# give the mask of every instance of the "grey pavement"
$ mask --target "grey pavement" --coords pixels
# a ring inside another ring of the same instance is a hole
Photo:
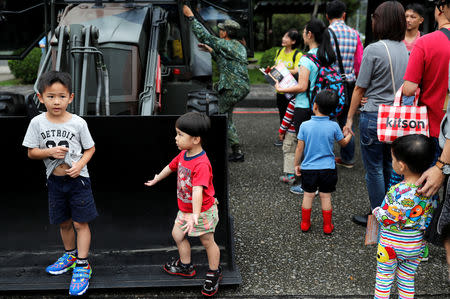
[[[376,246],[364,246],[365,228],[351,223],[351,216],[356,213],[365,214],[370,207],[365,186],[364,173],[358,147],[356,153],[356,166],[352,169],[339,168],[339,179],[337,191],[333,193],[333,218],[335,230],[331,236],[323,235],[320,204],[318,198],[314,202],[312,216],[312,227],[308,233],[302,233],[299,228],[301,196],[289,193],[287,186],[277,180],[282,171],[282,149],[273,146],[273,141],[277,135],[278,117],[274,109],[256,109],[246,108],[241,110],[266,113],[235,113],[234,118],[246,155],[245,163],[230,163],[230,205],[235,224],[236,260],[244,281],[239,287],[221,287],[216,298],[373,298],[376,267]],[[416,277],[416,298],[450,298],[450,293],[445,255],[443,248],[430,245],[430,260],[421,264]],[[200,297],[200,287],[194,288],[160,289],[95,290],[89,292],[91,298],[143,298],[158,297],[187,298]],[[65,296],[66,292],[55,293],[11,294],[13,298],[31,298],[39,295],[45,298],[57,298]],[[393,294],[397,294],[394,287]]]
[[[14,77],[10,72],[10,70],[7,64],[7,61],[1,60],[0,61],[0,82],[3,81],[14,79]]]
[[[0,92],[10,92],[17,93],[25,95],[27,95],[33,92],[33,85],[21,85],[15,86],[11,85],[13,86],[0,86]],[[1,78],[1,73],[0,76]]]
[[[236,107],[252,107],[267,108],[276,107],[276,93],[274,89],[271,85],[267,84],[255,84],[250,86],[250,91],[244,100],[238,103]]]
[[[376,246],[364,246],[364,228],[351,223],[351,216],[356,213],[363,214],[369,210],[369,203],[365,186],[364,172],[358,147],[356,153],[356,164],[353,169],[339,168],[339,181],[333,199],[335,232],[330,236],[325,236],[322,232],[322,223],[319,199],[314,202],[312,217],[312,230],[304,234],[299,229],[301,196],[288,193],[288,187],[277,181],[282,172],[282,150],[273,146],[278,124],[277,114],[236,114],[234,118],[246,152],[246,161],[241,164],[230,164],[230,200],[236,228],[237,262],[240,267],[243,278],[243,283],[237,294],[270,295],[290,295],[310,297],[325,296],[348,298],[352,297],[361,298],[373,296],[376,267]],[[442,248],[430,246],[430,261],[421,264],[416,279],[416,297],[428,298],[433,295],[443,298],[450,298],[445,252]]]

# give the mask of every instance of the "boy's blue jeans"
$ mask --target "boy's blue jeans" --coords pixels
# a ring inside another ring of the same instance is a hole
[[[387,189],[392,170],[391,153],[391,145],[380,142],[377,137],[377,112],[362,112],[360,115],[360,121],[359,125],[360,129],[360,134],[361,154],[366,173],[365,177],[372,211],[376,207],[381,205],[381,203],[387,191]]]

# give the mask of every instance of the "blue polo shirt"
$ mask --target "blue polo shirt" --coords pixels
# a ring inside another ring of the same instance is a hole
[[[311,120],[304,122],[301,124],[297,138],[305,142],[304,155],[304,159],[301,165],[301,170],[335,169],[335,158],[333,150],[334,142],[338,142],[344,138],[343,134],[339,126],[336,122],[330,120],[328,116],[312,116]]]

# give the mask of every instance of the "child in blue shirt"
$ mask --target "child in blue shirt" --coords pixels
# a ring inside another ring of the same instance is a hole
[[[298,142],[295,155],[295,172],[297,176],[301,176],[304,193],[302,204],[301,230],[306,233],[310,227],[310,221],[312,202],[315,196],[315,193],[318,189],[322,207],[323,221],[323,230],[325,234],[331,234],[334,228],[332,221],[331,192],[336,191],[337,175],[333,147],[335,140],[341,147],[345,147],[351,140],[351,133],[344,137],[339,125],[335,122],[330,120],[329,115],[335,110],[338,103],[338,96],[333,90],[323,90],[318,93],[315,101],[313,105],[313,110],[314,116],[308,121],[302,123],[299,130],[298,137]],[[300,161],[304,158],[300,167]]]

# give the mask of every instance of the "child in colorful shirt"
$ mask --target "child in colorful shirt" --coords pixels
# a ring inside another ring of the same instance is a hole
[[[391,151],[393,169],[404,177],[403,181],[391,187],[381,205],[373,210],[373,214],[381,225],[380,239],[378,244],[377,261],[377,270],[375,290],[375,298],[389,298],[391,286],[396,275],[399,294],[399,298],[414,298],[414,276],[421,259],[425,245],[423,238],[423,234],[430,221],[434,210],[437,206],[437,201],[416,192],[418,188],[415,184],[423,172],[427,170],[433,159],[434,143],[431,139],[423,135],[407,135],[398,138],[393,142]]]
[[[173,258],[162,267],[169,274],[190,278],[196,275],[196,271],[191,261],[191,248],[186,236],[198,237],[207,252],[209,267],[201,294],[212,296],[217,292],[219,283],[222,277],[222,270],[219,265],[220,259],[220,251],[214,239],[214,232],[219,220],[218,215],[217,201],[214,196],[215,194],[211,164],[202,146],[202,142],[210,126],[210,120],[206,115],[195,112],[189,112],[178,118],[176,122],[176,145],[181,151],[164,169],[152,179],[144,184],[151,187],[165,178],[173,172],[177,170],[177,194],[179,211],[172,231],[172,235],[178,247],[179,257]]]
[[[295,148],[296,150],[297,141],[295,128],[293,122],[293,116],[295,107],[295,97],[290,100],[288,105],[286,111],[279,129],[279,140],[283,142],[283,154],[284,162],[283,167],[284,175],[280,177],[280,181],[285,183],[292,184],[295,182],[294,168]]]

